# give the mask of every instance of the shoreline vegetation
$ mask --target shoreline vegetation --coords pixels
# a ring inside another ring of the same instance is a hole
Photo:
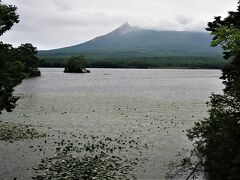
[[[222,57],[215,56],[213,57],[154,57],[138,58],[116,59],[87,59],[87,61],[84,57],[84,68],[118,68],[141,69],[221,69],[224,65],[226,63]],[[42,58],[40,57],[39,67],[57,68],[64,67],[68,66],[70,59],[66,58],[58,58],[46,57]]]
[[[237,11],[229,11],[227,17],[223,18],[220,16],[215,16],[214,21],[208,23],[207,31],[211,32],[213,38],[210,45],[213,47],[221,46],[224,51],[222,57],[228,61],[222,69],[222,74],[220,78],[224,86],[222,94],[212,93],[208,102],[207,101],[209,117],[197,122],[191,129],[187,130],[187,137],[192,143],[192,149],[188,150],[188,153],[174,162],[170,162],[169,169],[170,178],[174,178],[183,177],[183,174],[187,176],[186,180],[191,179],[197,179],[201,173],[205,175],[204,179],[231,180],[239,179],[240,175],[240,150],[239,152],[240,145],[239,141],[240,133],[239,118],[240,120],[240,80],[239,76],[240,72],[240,29],[239,27],[240,23],[239,19],[240,15],[240,2],[238,2]]]
[[[21,84],[22,80],[28,78],[32,77],[41,76],[41,73],[38,68],[39,63],[39,59],[37,55],[38,52],[36,47],[29,43],[22,44],[18,47],[14,47],[10,44],[5,43],[0,40],[0,65],[1,63],[0,70],[0,114],[5,110],[10,113],[15,107],[16,103],[19,98],[13,95],[14,89],[17,85]],[[19,16],[16,12],[18,7],[12,5],[8,5],[2,4],[0,0],[0,36],[1,36],[12,28],[13,25],[19,22]]]

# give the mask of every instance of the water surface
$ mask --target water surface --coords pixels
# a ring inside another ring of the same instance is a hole
[[[221,72],[217,70],[166,70],[158,69],[154,70],[126,69],[91,69],[91,74],[65,74],[61,68],[52,69],[46,68],[41,68],[42,76],[35,78],[24,80],[22,84],[16,88],[16,94],[22,97],[18,102],[17,108],[11,113],[3,113],[0,117],[1,121],[15,122],[34,125],[38,129],[49,134],[53,134],[58,131],[65,131],[71,133],[80,132],[91,135],[107,135],[113,137],[123,134],[133,138],[138,138],[141,144],[147,144],[148,148],[142,149],[142,157],[148,160],[140,167],[136,167],[136,177],[143,179],[164,179],[166,170],[165,163],[173,158],[175,154],[184,147],[190,147],[190,143],[185,136],[186,130],[193,126],[194,122],[198,121],[207,116],[207,109],[205,102],[208,98],[211,92],[220,93],[222,88],[221,82],[218,78]],[[41,152],[35,152],[28,147],[32,145],[35,146],[42,143],[41,139],[34,140],[26,140],[8,144],[0,142],[0,179],[10,179],[16,177],[29,179],[34,173],[32,167],[37,165],[43,155]],[[52,145],[50,140],[43,148],[50,149]],[[54,136],[53,140],[60,138]],[[134,157],[134,153],[128,155]]]
[[[34,94],[38,95],[45,94],[82,94],[87,93],[100,94],[98,95],[104,94],[133,96],[170,101],[188,100],[198,100],[203,101],[207,100],[211,92],[221,92],[222,86],[219,79],[222,71],[216,70],[183,70],[149,69],[91,69],[91,74],[69,74],[63,73],[63,68],[56,68],[52,69],[48,68],[41,68],[42,76],[40,77],[25,80],[24,83],[17,88],[17,93],[22,93],[25,95],[30,95]]]

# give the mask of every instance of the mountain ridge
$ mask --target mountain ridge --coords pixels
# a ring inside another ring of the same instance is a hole
[[[169,56],[215,56],[220,55],[221,51],[220,48],[211,48],[210,46],[211,38],[210,34],[203,32],[175,31],[162,31],[147,29],[131,26],[126,22],[116,29],[106,34],[92,39],[83,43],[67,47],[56,49],[41,51],[39,51],[39,56],[42,57],[52,56],[55,57],[61,56],[68,57],[75,55],[84,55],[88,58],[101,59],[111,58],[134,57],[146,57]]]

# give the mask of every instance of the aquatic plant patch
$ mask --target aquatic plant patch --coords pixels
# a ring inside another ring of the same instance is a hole
[[[68,140],[68,141],[63,140],[59,142],[54,157],[46,158],[43,159],[37,168],[34,168],[36,176],[32,178],[36,180],[53,179],[67,179],[71,180],[76,179],[134,179],[135,177],[133,172],[136,167],[141,165],[145,161],[141,156],[141,151],[137,150],[140,146],[135,140],[131,140],[126,143],[126,139],[113,139],[109,137],[102,139],[98,137],[91,136],[92,140],[82,143],[74,143]],[[131,150],[135,150],[134,156],[131,156]]]
[[[31,139],[45,137],[46,135],[47,134],[39,133],[35,128],[31,127],[33,126],[20,124],[5,122],[1,122],[0,120],[0,140],[3,141],[11,142],[23,139]]]

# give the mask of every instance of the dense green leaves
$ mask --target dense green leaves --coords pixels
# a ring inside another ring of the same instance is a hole
[[[210,101],[211,109],[209,110],[210,116],[209,118],[202,122],[191,131],[189,132],[189,136],[199,136],[202,141],[201,147],[205,158],[205,170],[208,171],[209,179],[236,179],[236,177],[240,177],[240,163],[239,159],[240,153],[240,91],[240,23],[239,19],[240,17],[239,6],[237,12],[229,12],[229,16],[222,21],[219,17],[211,24],[209,29],[214,36],[212,43],[213,46],[221,45],[224,50],[225,58],[230,61],[222,70],[223,73],[221,78],[226,86],[225,86],[223,95],[212,95]],[[211,26],[215,24],[215,27]]]
[[[213,34],[212,46],[216,46],[220,45],[224,51],[224,58],[228,59],[228,63],[223,67],[221,79],[222,79],[225,86],[223,94],[212,94],[208,104],[210,108],[209,111],[209,117],[195,124],[193,128],[188,131],[188,138],[193,141],[194,148],[190,152],[197,152],[194,160],[191,156],[185,157],[188,161],[190,165],[194,163],[197,157],[199,163],[203,165],[203,168],[199,169],[193,168],[195,169],[187,169],[191,176],[193,177],[201,171],[207,172],[207,178],[210,179],[224,180],[233,179],[231,180],[239,179],[240,175],[240,3],[237,12],[229,12],[229,16],[222,20],[221,17],[215,17],[214,21],[209,23],[207,30]],[[180,164],[175,172],[179,174],[179,169],[183,169],[183,166]]]
[[[38,69],[37,62],[38,64],[38,59],[35,54],[36,54],[36,50],[35,49],[32,45],[28,44],[27,45],[33,49],[35,50],[33,51],[26,52],[26,48],[25,45],[22,45],[18,48],[13,48],[11,45],[0,42],[0,65],[1,63],[0,70],[0,112],[5,109],[7,111],[12,111],[18,98],[13,96],[14,87],[20,84],[24,78],[29,77],[38,76],[40,75],[40,71]]]
[[[15,6],[2,4],[1,0],[0,1],[0,36],[5,32],[11,29],[11,27],[15,24],[13,23],[18,23],[19,21],[19,17],[16,13],[17,8]]]
[[[212,46],[216,46],[220,45],[224,51],[224,57],[230,61],[225,66],[222,71],[222,75],[223,83],[226,85],[223,94],[211,94],[209,105],[211,107],[209,111],[209,118],[195,124],[195,127],[188,131],[188,138],[194,142],[195,151],[198,151],[201,156],[201,161],[204,165],[204,171],[208,173],[208,179],[216,179],[220,180],[233,179],[239,179],[240,175],[240,108],[240,10],[240,5],[237,12],[229,12],[229,16],[222,21],[220,17],[216,17],[214,22],[209,23],[209,27],[207,30],[211,31],[214,36],[212,43]]]
[[[0,43],[0,65],[1,63],[0,70],[0,112],[5,109],[7,111],[11,111],[15,106],[15,104],[18,99],[17,97],[13,97],[12,92],[13,94],[14,88],[14,87],[21,83],[22,79],[25,77],[24,70],[24,65],[22,62],[18,61],[17,62],[15,58],[16,56],[14,49],[11,45]]]
[[[40,71],[38,69],[39,64],[39,60],[37,56],[37,48],[33,46],[29,43],[25,43],[27,44],[23,44],[16,49],[17,53],[18,60],[24,63],[25,66],[24,71],[27,75],[29,77],[40,76]]]
[[[0,70],[0,114],[4,110],[9,112],[13,110],[18,99],[19,98],[13,96],[14,87],[20,84],[24,78],[29,77],[35,76],[39,76],[40,72],[38,69],[38,61],[36,48],[29,44],[24,44],[17,48],[13,48],[10,44],[5,44],[2,42],[0,42],[0,65],[1,63]],[[16,13],[16,6],[6,5],[2,4],[0,0],[0,36],[5,32],[11,28],[13,24],[19,22],[18,17]]]

